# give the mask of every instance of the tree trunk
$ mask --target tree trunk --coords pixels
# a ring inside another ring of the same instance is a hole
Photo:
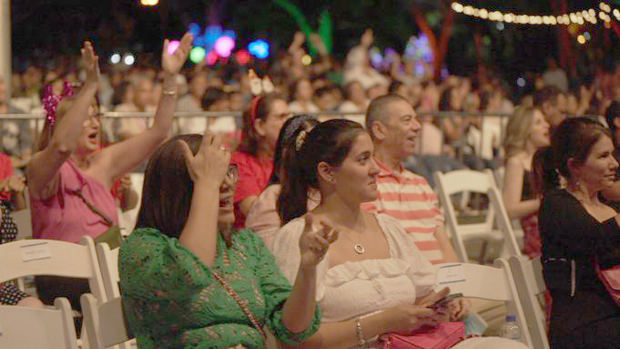
[[[428,38],[430,46],[433,52],[433,74],[435,81],[439,80],[442,67],[446,56],[455,14],[448,5],[442,0],[440,7],[441,14],[443,19],[439,36],[439,42],[433,30],[428,23],[421,9],[415,3],[412,7],[411,11],[415,21],[419,28]]]
[[[558,43],[559,65],[567,72],[569,76],[576,76],[576,63],[568,30],[568,26],[559,24],[555,27],[557,28]],[[568,8],[566,0],[551,0],[551,5],[556,16],[568,13]]]

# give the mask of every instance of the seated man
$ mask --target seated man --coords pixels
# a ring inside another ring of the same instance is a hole
[[[369,105],[366,115],[366,126],[374,144],[374,156],[380,170],[377,180],[379,196],[376,201],[362,205],[363,209],[386,213],[398,219],[406,232],[412,235],[418,248],[427,259],[433,264],[458,261],[456,254],[445,232],[443,216],[438,206],[437,197],[425,178],[415,174],[404,168],[401,163],[404,159],[413,154],[418,133],[421,127],[414,110],[410,103],[404,98],[395,94],[389,94],[375,99]]]

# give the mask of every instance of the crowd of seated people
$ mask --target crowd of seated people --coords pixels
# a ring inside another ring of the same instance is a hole
[[[614,200],[617,165],[614,156],[618,102],[609,103],[609,93],[592,93],[601,86],[581,86],[576,96],[549,83],[522,100],[516,110],[497,79],[476,80],[451,76],[438,84],[427,77],[408,79],[397,66],[381,72],[369,65],[367,50],[374,38],[368,30],[347,57],[342,88],[325,77],[335,64],[322,48],[322,59],[307,68],[299,59],[305,37],[297,35],[272,76],[276,91],[251,91],[256,81],[239,71],[230,87],[217,72],[201,68],[181,73],[191,47],[192,35],[186,34],[172,55],[164,41],[160,74],[148,67],[101,75],[97,53],[88,41],[82,49],[83,79],[79,85],[77,72],[48,71],[37,78],[37,71],[30,70],[13,90],[31,93],[47,84],[42,106],[31,105],[28,111],[44,108],[45,118],[35,151],[28,155],[21,144],[1,143],[13,159],[1,154],[2,244],[16,238],[10,212],[30,204],[34,237],[77,243],[84,234],[105,242],[121,241],[109,236],[118,233],[117,208],[129,209],[137,203],[125,174],[147,163],[137,226],[121,246],[119,263],[122,295],[129,326],[142,348],[167,347],[263,347],[265,326],[285,345],[315,348],[344,348],[380,345],[380,336],[389,333],[410,333],[448,321],[463,321],[472,307],[466,298],[450,302],[444,309],[432,309],[428,306],[450,292],[437,286],[435,263],[459,262],[447,234],[430,174],[436,170],[495,168],[505,162],[504,201],[509,217],[523,222],[526,256],[542,256],[546,281],[554,301],[550,313],[550,341],[559,348],[610,348],[617,342],[618,310],[595,273],[597,268],[617,266],[620,225]],[[63,295],[79,310],[79,296],[89,291],[86,280],[42,276],[35,279],[38,298],[25,293],[8,283],[0,285],[0,301],[7,304],[42,306]],[[174,111],[222,111],[243,109],[239,135],[209,133],[210,120],[188,118],[174,125]],[[453,348],[522,348],[522,343],[494,337],[466,339]],[[133,118],[103,126],[101,111],[154,111],[153,122]],[[433,111],[484,112],[492,117],[462,116],[441,118],[431,115]],[[606,112],[611,134],[595,120],[565,117]],[[360,123],[337,117],[339,112],[364,115]],[[14,166],[26,174],[29,197],[24,199],[25,178],[13,174]],[[298,114],[322,112],[336,112],[329,117]],[[170,138],[172,132],[193,133]],[[118,93],[113,101],[106,88]]]

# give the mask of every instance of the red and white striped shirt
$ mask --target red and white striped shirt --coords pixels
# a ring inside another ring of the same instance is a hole
[[[444,257],[434,233],[438,227],[444,224],[444,219],[438,204],[437,196],[424,177],[414,174],[401,166],[399,173],[393,172],[380,162],[376,161],[380,170],[377,180],[378,190],[378,197],[376,201],[362,204],[362,209],[369,211],[374,211],[388,214],[398,219],[407,233],[411,234],[418,248],[431,263],[435,264],[444,262]]]

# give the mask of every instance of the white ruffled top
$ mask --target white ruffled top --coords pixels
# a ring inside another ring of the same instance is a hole
[[[316,298],[322,310],[324,322],[335,322],[366,315],[406,303],[413,303],[417,297],[424,296],[435,287],[436,270],[421,254],[411,237],[407,234],[396,219],[385,214],[377,214],[376,218],[387,239],[391,258],[381,259],[370,259],[357,262],[348,262],[332,267],[328,265],[330,250],[317,267],[317,293]],[[291,221],[280,229],[276,235],[274,246],[274,253],[277,263],[291,283],[294,282],[300,261],[299,240],[305,224],[304,218],[300,217]]]

